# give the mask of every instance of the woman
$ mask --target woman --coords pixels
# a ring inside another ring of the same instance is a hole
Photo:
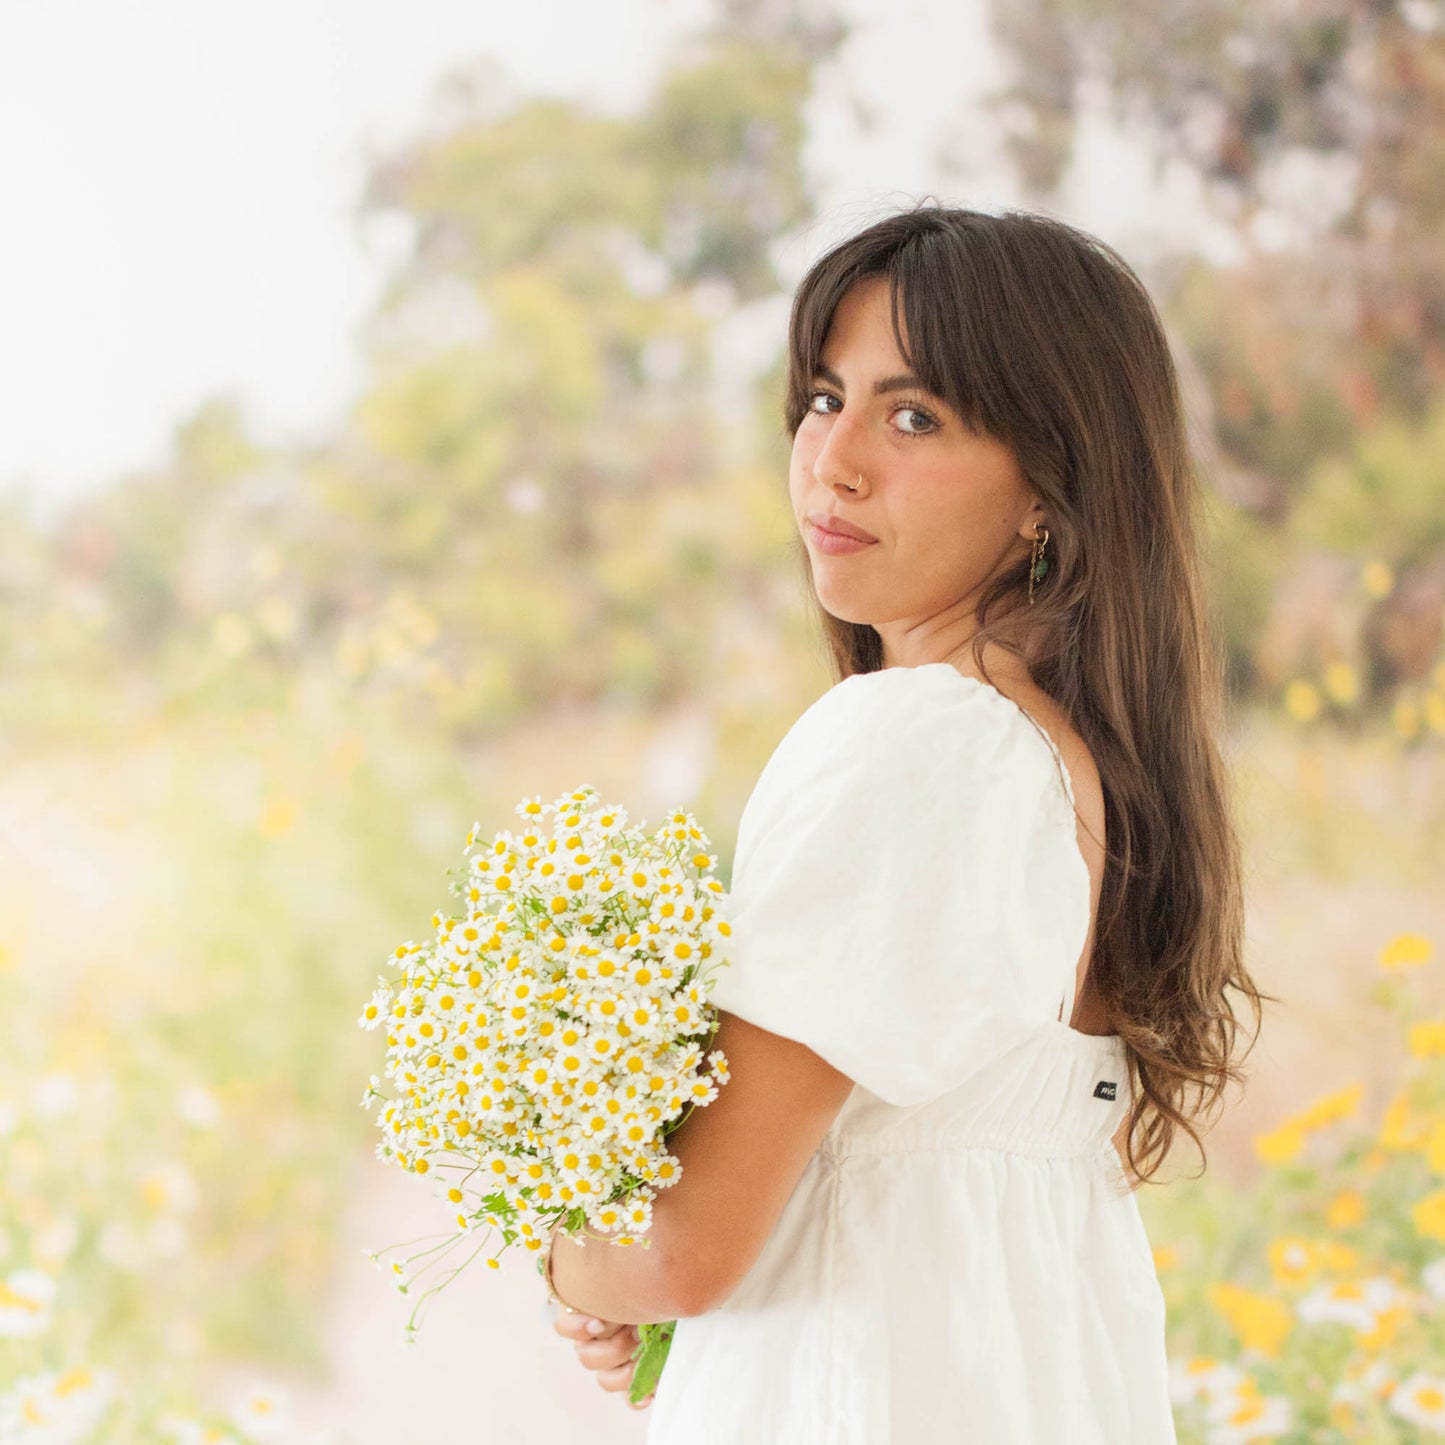
[[[673,1136],[684,1177],[657,1198],[650,1250],[588,1249],[559,1236],[552,1262],[559,1328],[606,1388],[625,1387],[637,1322],[679,1320],[651,1417],[649,1445],[931,1445],[1156,1445],[1173,1440],[1161,1294],[1133,1190],[1156,1173],[1172,1140],[1239,1078],[1229,988],[1261,1000],[1243,964],[1240,868],[1221,753],[1221,669],[1202,594],[1199,501],[1170,353],[1150,298],[1115,251],[1062,222],[1025,212],[994,215],[927,204],[876,223],[818,260],[797,291],[789,331],[790,502],[838,682],[802,714],[767,763],[740,821],[732,884],[735,948],[714,992],[730,1083]]]

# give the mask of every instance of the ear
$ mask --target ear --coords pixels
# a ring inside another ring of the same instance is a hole
[[[1046,510],[1041,500],[1035,497],[1019,526],[1018,535],[1032,546],[1035,540],[1036,523],[1043,529],[1049,525]]]

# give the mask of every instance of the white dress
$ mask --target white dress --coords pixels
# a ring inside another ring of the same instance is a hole
[[[680,1320],[650,1413],[647,1445],[1171,1445],[1176,1439],[1169,1399],[1164,1304],[1144,1226],[1110,1139],[1129,1105],[1131,1085],[1119,1036],[1088,1036],[1067,1026],[1090,913],[1089,871],[1076,843],[1072,783],[1053,743],[1011,699],[943,662],[851,676],[827,691],[794,724],[765,766],[740,820],[732,881],[733,947],[712,996],[718,1007],[807,1045],[855,1081],[855,1088],[802,1175],[763,1251],[737,1289],[717,1310]]]

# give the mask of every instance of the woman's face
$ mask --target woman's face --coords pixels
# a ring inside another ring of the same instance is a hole
[[[893,337],[887,278],[862,280],[847,293],[835,311],[812,383],[810,406],[793,440],[789,484],[793,514],[807,546],[817,595],[827,612],[843,620],[874,625],[884,642],[884,665],[911,665],[940,659],[973,634],[978,597],[992,577],[1029,554],[1034,520],[1047,521],[1009,446],[969,430],[949,407],[914,381]],[[819,512],[854,524],[877,539],[850,551],[831,550],[808,519]]]

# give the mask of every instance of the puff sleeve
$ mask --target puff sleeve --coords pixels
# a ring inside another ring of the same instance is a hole
[[[731,946],[710,995],[717,1006],[772,1032],[800,1041],[882,1100],[902,1107],[922,1103],[956,1088],[1027,1033],[1055,1019],[1088,932],[1090,875],[1076,842],[1070,791],[1052,745],[1012,701],[945,662],[855,675],[834,686],[802,714],[768,760],[740,819],[730,892]]]

